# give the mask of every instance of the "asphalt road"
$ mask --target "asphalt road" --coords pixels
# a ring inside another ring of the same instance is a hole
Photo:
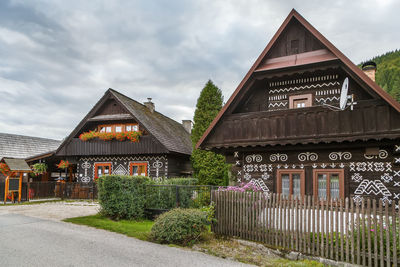
[[[245,266],[244,264],[226,260],[201,253],[142,241],[119,234],[93,228],[55,221],[42,219],[13,213],[0,213],[0,266],[128,266],[233,266]]]

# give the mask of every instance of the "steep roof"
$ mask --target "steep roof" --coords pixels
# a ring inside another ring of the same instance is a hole
[[[110,88],[106,91],[104,95],[95,105],[92,109],[71,133],[60,146],[56,153],[76,135],[77,135],[87,122],[100,119],[98,117],[109,119],[115,115],[103,116],[95,116],[96,111],[109,99],[113,98],[133,117],[129,117],[136,120],[170,152],[180,153],[190,155],[192,151],[192,146],[189,133],[184,128],[181,124],[162,114],[156,111],[152,112],[144,105]]]
[[[35,137],[19,135],[4,133],[0,133],[0,159],[5,157],[12,158],[18,158],[23,159],[39,154],[55,150],[59,147],[61,141],[57,140]]]
[[[327,50],[324,56],[309,58],[304,64],[315,63],[315,58],[319,61],[338,59],[348,68],[350,72],[354,73],[354,76],[360,80],[360,82],[375,92],[384,100],[397,111],[400,112],[400,104],[378,85],[373,81],[360,69],[352,62],[329,41],[294,9],[289,14],[271,40],[262,52],[238,86],[225,105],[217,115],[196,145],[196,148],[199,148],[224,114],[225,114],[228,109],[240,92],[245,89],[245,86],[249,83],[250,79],[255,72],[272,70],[280,68],[294,66],[298,65],[298,58],[294,55],[292,60],[280,64],[270,64],[275,63],[274,60],[264,61],[268,53],[273,47],[282,33],[286,28],[291,20],[295,19],[313,35]],[[291,61],[295,63],[287,63]]]

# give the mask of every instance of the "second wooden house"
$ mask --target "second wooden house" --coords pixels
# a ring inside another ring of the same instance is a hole
[[[163,115],[155,110],[155,104],[150,100],[142,104],[110,88],[66,139],[62,143],[56,152],[56,156],[63,158],[71,164],[76,164],[77,181],[82,182],[89,182],[103,175],[111,174],[126,175],[142,175],[157,178],[167,177],[186,176],[191,174],[190,156],[192,151],[192,145],[190,139],[191,121],[185,121],[181,124]],[[142,134],[135,141],[137,133]]]

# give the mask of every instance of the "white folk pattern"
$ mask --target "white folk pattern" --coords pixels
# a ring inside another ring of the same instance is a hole
[[[271,154],[269,159],[270,159],[271,162],[279,161],[283,161],[283,162],[287,161],[288,157],[288,155],[287,154],[283,154],[277,153],[275,154]]]
[[[385,182],[386,183],[388,183],[392,181],[393,180],[393,176],[392,176],[388,173],[383,173],[385,174],[381,175],[381,180]]]
[[[298,159],[301,161],[316,161],[318,159],[318,155],[316,153],[312,152],[303,152],[298,154]]]
[[[346,160],[350,160],[352,158],[352,154],[349,152],[331,152],[329,155],[329,159],[334,161],[338,160],[342,160],[342,158]]]
[[[359,173],[354,173],[351,177],[352,180],[356,182],[361,182],[363,178],[363,176]]]

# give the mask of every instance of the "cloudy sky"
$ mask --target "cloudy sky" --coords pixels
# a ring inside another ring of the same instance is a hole
[[[222,90],[226,101],[291,10],[295,8],[312,24],[355,63],[400,47],[399,17],[400,1],[394,0],[326,1],[271,1],[264,0],[256,1],[185,0],[133,1],[105,0],[101,1],[63,0],[10,1],[0,0],[0,132],[4,132],[60,139],[66,137],[109,87],[113,88],[141,102],[145,101],[147,97],[152,97],[157,110],[178,121],[192,118],[197,98],[201,89],[208,79],[212,79]]]

